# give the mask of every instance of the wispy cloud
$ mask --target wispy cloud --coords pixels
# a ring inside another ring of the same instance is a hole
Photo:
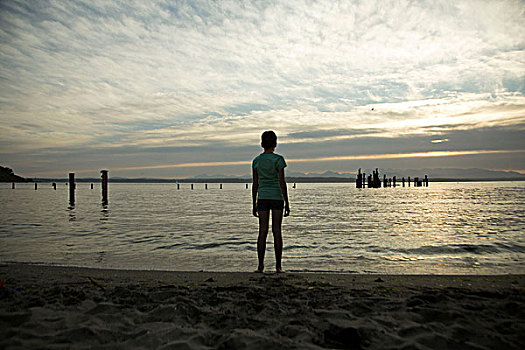
[[[258,144],[260,132],[266,129],[277,130],[282,144],[318,144],[365,138],[384,139],[387,146],[391,139],[426,135],[434,139],[447,139],[450,132],[507,126],[523,129],[525,124],[525,5],[520,1],[438,1],[403,2],[386,0],[341,2],[325,1],[216,2],[170,1],[140,2],[87,1],[38,3],[12,1],[0,3],[0,154],[3,160],[25,171],[38,171],[31,165],[52,149],[58,155],[83,151],[88,163],[104,162],[100,151],[115,155],[124,148],[136,150],[135,157],[121,157],[111,164],[121,168],[140,167],[140,158],[153,149],[185,147],[196,164],[207,160],[208,149],[224,150]],[[219,162],[236,162],[247,153],[224,151]],[[158,164],[170,153],[159,151]],[[290,146],[290,158],[298,157]],[[334,156],[343,150],[333,149]]]

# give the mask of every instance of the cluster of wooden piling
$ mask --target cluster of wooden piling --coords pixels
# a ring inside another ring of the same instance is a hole
[[[71,206],[75,206],[75,192],[76,188],[75,177],[75,173],[69,173],[68,178],[68,182],[66,182],[66,186],[68,186],[69,190],[69,202]],[[107,205],[108,203],[108,170],[101,170],[102,186],[102,204]],[[57,188],[57,183],[53,181],[52,186],[55,191]],[[38,184],[36,181],[34,184],[34,189],[37,190],[38,188]],[[14,181],[12,184],[12,189],[16,188]],[[90,188],[93,190],[94,186],[92,182]]]
[[[69,203],[71,207],[75,207],[75,196],[76,186],[75,177],[75,173],[68,173],[68,180],[65,184],[69,189]],[[108,202],[108,170],[101,170],[102,204],[107,206]],[[57,188],[57,183],[53,181],[52,186],[55,191]],[[12,189],[14,190],[16,187],[16,183],[12,181]],[[38,184],[36,181],[34,184],[34,189],[37,190],[38,188]],[[204,184],[204,189],[208,191],[208,183]],[[219,189],[222,190],[223,188],[223,183],[219,184]],[[177,190],[180,190],[180,183],[176,183],[177,187]],[[95,184],[91,183],[89,188],[93,189]],[[247,182],[245,185],[246,189],[249,189],[249,185]],[[194,188],[194,184],[191,184],[191,190],[195,189]],[[295,189],[295,183],[294,186]]]
[[[108,202],[108,170],[101,170],[102,197],[102,204],[107,206]],[[69,180],[66,184],[69,188],[69,202],[72,207],[75,203],[75,192],[76,188],[75,177],[75,173],[69,173]],[[55,190],[56,190],[56,183],[52,183]],[[93,189],[93,184],[91,184],[90,188]]]
[[[366,174],[361,172],[361,168],[359,168],[356,179],[356,188],[366,188],[397,187],[397,180],[396,175],[389,179],[384,173],[383,178],[381,182],[378,169],[374,170],[367,177]],[[414,177],[413,182],[414,187],[428,187],[429,180],[426,174],[423,180],[418,177]],[[409,188],[411,185],[411,179],[409,176],[406,181],[404,176],[401,180],[402,187],[405,187],[405,183],[406,183]]]

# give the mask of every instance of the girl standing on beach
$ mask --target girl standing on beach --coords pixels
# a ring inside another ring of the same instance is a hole
[[[253,215],[259,218],[259,232],[257,244],[258,258],[258,267],[255,272],[262,273],[264,270],[264,259],[266,248],[266,242],[269,225],[270,209],[272,218],[272,231],[274,238],[274,246],[276,262],[276,272],[279,273],[283,272],[281,263],[283,246],[281,229],[284,207],[284,217],[288,216],[290,212],[284,169],[287,165],[283,157],[274,153],[277,143],[277,135],[272,131],[265,131],[262,135],[262,140],[261,145],[264,149],[264,152],[255,158],[252,163],[253,179],[252,193],[253,205]]]

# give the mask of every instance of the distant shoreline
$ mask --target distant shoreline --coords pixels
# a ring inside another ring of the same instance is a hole
[[[128,179],[118,178],[109,178],[109,182],[114,183],[251,183],[253,179],[247,178],[221,178],[169,179],[139,178]],[[355,183],[355,178],[331,177],[289,177],[285,180],[289,183]],[[465,178],[461,179],[443,178],[429,178],[429,183],[446,182],[506,182],[525,181],[525,178]],[[56,183],[68,182],[68,178],[35,178],[33,179],[26,179],[26,181],[1,181],[8,183],[15,182],[23,183],[32,182],[49,183],[58,182]],[[93,183],[100,182],[100,178],[78,178],[74,182],[85,183]],[[398,178],[398,184],[401,185],[402,181]]]

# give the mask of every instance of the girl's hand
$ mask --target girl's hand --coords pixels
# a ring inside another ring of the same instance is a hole
[[[290,208],[288,204],[286,204],[285,207],[284,213],[284,217],[286,217],[290,215]]]
[[[256,209],[255,205],[252,210],[252,212],[253,216],[258,217],[257,207]]]

